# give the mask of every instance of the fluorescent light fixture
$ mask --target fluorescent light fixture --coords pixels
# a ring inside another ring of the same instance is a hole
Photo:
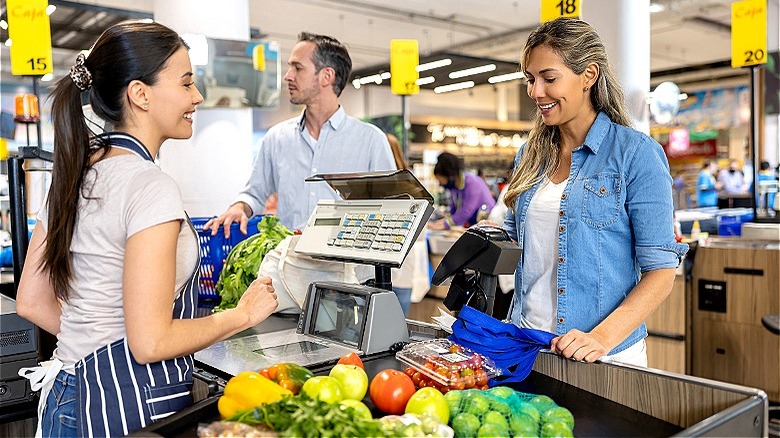
[[[43,82],[48,82],[52,80],[53,79],[53,75],[52,73],[48,73],[41,76],[40,80]]]
[[[390,78],[390,73],[385,72],[383,73],[379,73],[372,75],[360,78],[359,81],[360,84],[363,85],[371,83],[381,84],[382,80]]]
[[[56,5],[49,4],[46,8],[46,13],[49,17],[57,8]]]
[[[108,15],[108,13],[104,11],[100,11],[91,18],[86,21],[79,27],[84,28],[88,28],[92,26],[97,23]]]
[[[8,28],[8,22],[7,24],[6,20],[0,20],[0,28],[4,29],[2,30],[7,30]]]
[[[452,64],[452,60],[448,58],[430,62],[429,63],[421,64],[416,67],[416,71],[419,72],[450,65]]]
[[[482,73],[493,71],[497,68],[495,64],[490,64],[471,68],[452,72],[448,75],[450,79],[454,79]]]
[[[470,88],[474,87],[475,85],[474,81],[467,81],[465,82],[456,83],[437,87],[433,88],[435,93],[441,93],[459,90]]]
[[[416,84],[419,85],[424,85],[432,83],[436,80],[435,79],[433,76],[426,76],[428,77],[423,77],[416,80]]]
[[[663,4],[657,3],[651,3],[649,6],[649,12],[652,13],[656,13],[664,11],[666,8]]]
[[[12,46],[12,40],[13,39],[9,38],[4,42],[5,46],[10,47]]]
[[[194,34],[186,33],[181,35],[184,40],[190,48],[189,53],[192,66],[204,66],[208,64],[209,52],[208,43],[204,34]]]
[[[72,30],[64,35],[56,41],[56,44],[60,46],[63,45],[78,35],[78,31]]]
[[[688,97],[687,93],[680,93],[678,96],[678,100],[683,101],[687,99]]]
[[[511,73],[494,76],[488,78],[488,82],[492,84],[512,80],[521,79],[525,77],[523,72],[515,72]]]

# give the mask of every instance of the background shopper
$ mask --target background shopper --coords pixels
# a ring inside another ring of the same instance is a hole
[[[495,201],[486,183],[478,176],[464,170],[462,161],[456,156],[448,152],[444,152],[439,155],[434,170],[434,175],[440,184],[448,191],[450,196],[449,217],[430,222],[427,227],[436,230],[448,229],[452,226],[469,226],[478,223],[478,216],[481,211],[485,212],[485,219],[494,206]]]
[[[644,337],[648,334],[643,321],[670,295],[678,264],[688,247],[674,242],[671,181],[668,165],[662,147],[648,136],[630,128],[630,119],[624,107],[623,93],[609,65],[603,41],[589,24],[577,19],[557,19],[543,24],[529,35],[520,63],[527,79],[527,93],[538,105],[528,142],[520,150],[505,201],[510,210],[503,226],[524,250],[517,268],[511,320],[518,326],[557,332],[551,346],[552,350],[576,361],[615,360],[647,366]]]
[[[708,207],[717,206],[718,194],[718,190],[722,187],[722,183],[716,181],[715,174],[716,176],[718,169],[717,162],[708,160],[703,163],[702,169],[697,176],[697,207]]]

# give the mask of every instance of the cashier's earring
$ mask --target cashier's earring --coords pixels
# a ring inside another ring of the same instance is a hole
[[[586,86],[583,88],[583,92],[586,92],[589,88],[590,87]]]
[[[148,110],[149,106],[148,103],[144,103],[143,105],[143,109],[146,110]]]

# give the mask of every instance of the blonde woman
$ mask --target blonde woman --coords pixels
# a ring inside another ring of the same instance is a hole
[[[520,65],[527,79],[527,93],[537,104],[535,122],[527,143],[519,152],[505,202],[509,209],[504,227],[524,250],[515,275],[515,291],[510,316],[515,325],[554,332],[551,350],[576,361],[612,360],[647,366],[644,338],[648,333],[643,322],[671,292],[677,266],[688,247],[675,242],[673,228],[672,181],[663,149],[651,138],[631,128],[631,121],[624,107],[622,91],[609,66],[603,42],[592,27],[579,19],[559,19],[542,24],[527,38]]]

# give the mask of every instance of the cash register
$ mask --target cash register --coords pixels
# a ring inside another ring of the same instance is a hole
[[[292,362],[305,366],[314,366],[335,361],[349,352],[365,355],[388,350],[392,344],[409,340],[404,313],[391,287],[390,269],[401,265],[433,211],[433,198],[408,169],[399,171],[314,175],[306,181],[328,183],[341,199],[319,201],[295,247],[296,252],[320,259],[374,265],[376,276],[372,285],[349,284],[334,282],[316,282],[310,283],[297,325],[293,328],[234,337],[211,346],[195,354],[195,359],[203,364],[232,375],[248,370],[258,370],[280,362]]]

